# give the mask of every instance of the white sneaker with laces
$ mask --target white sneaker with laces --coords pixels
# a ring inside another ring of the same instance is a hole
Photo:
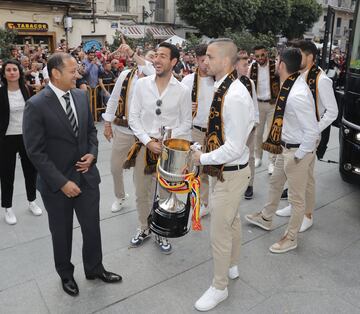
[[[300,233],[305,231],[309,229],[313,224],[313,216],[310,218],[308,218],[305,214],[303,220],[303,221],[299,231]]]
[[[125,193],[125,194],[124,198],[119,199],[117,198],[112,205],[111,210],[114,214],[115,213],[121,210],[122,209],[123,209],[124,202],[129,198],[129,194]]]
[[[283,208],[276,211],[276,215],[278,216],[285,217],[290,217],[291,215],[292,209],[290,203],[289,205]]]
[[[210,286],[210,288],[197,300],[195,304],[195,308],[199,311],[208,311],[214,308],[221,302],[225,300],[228,296],[228,289],[226,288],[223,290],[219,290],[212,286]]]
[[[4,208],[5,212],[5,219],[6,223],[10,224],[8,225],[13,225],[17,223],[17,220],[15,215],[12,209],[13,208]]]
[[[209,214],[210,212],[210,211],[209,207],[202,204],[200,207],[200,217],[203,217]]]
[[[262,160],[258,158],[255,158],[255,168],[257,168],[261,166],[262,162]]]
[[[231,279],[235,279],[239,277],[239,274],[238,267],[236,264],[234,267],[233,265],[230,269],[229,267],[228,277]]]
[[[31,201],[33,202],[29,202],[29,209],[32,213],[34,216],[38,216],[42,215],[42,209],[34,202],[36,201]]]
[[[268,168],[268,174],[271,175],[272,175],[272,174],[274,171],[274,164],[273,163],[269,163]]]

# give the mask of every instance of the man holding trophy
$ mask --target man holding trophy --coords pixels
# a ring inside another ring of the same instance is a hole
[[[195,308],[200,311],[207,311],[213,308],[228,297],[228,278],[233,279],[238,278],[239,274],[237,266],[240,254],[241,238],[241,227],[239,211],[240,200],[248,185],[250,177],[250,170],[248,165],[249,155],[249,150],[246,144],[249,135],[254,125],[255,118],[253,101],[245,86],[237,78],[237,74],[234,67],[237,60],[237,48],[231,39],[220,38],[211,42],[207,49],[205,62],[208,67],[208,75],[215,76],[214,91],[215,91],[209,114],[209,119],[206,137],[206,153],[198,151],[193,153],[193,158],[196,165],[204,165],[204,172],[211,176],[210,187],[210,197],[209,204],[211,212],[211,229],[210,234],[214,265],[214,275],[212,285],[195,304]]]
[[[191,140],[192,109],[190,92],[186,86],[181,83],[172,75],[172,71],[179,58],[179,50],[173,45],[165,42],[160,44],[155,54],[154,65],[156,74],[138,80],[135,87],[133,99],[130,107],[129,124],[136,137],[136,142],[130,150],[124,168],[134,167],[134,181],[139,222],[137,232],[130,242],[132,247],[138,247],[151,235],[148,223],[148,218],[153,204],[156,179],[155,175],[158,158],[162,148],[162,138],[161,131],[165,128],[172,128],[172,137]],[[165,237],[156,236],[156,240],[161,252],[165,254],[171,253],[172,249],[171,245]]]

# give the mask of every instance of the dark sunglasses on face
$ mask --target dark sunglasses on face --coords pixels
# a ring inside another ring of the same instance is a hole
[[[162,100],[160,99],[156,101],[156,104],[158,108],[157,108],[155,112],[157,114],[155,115],[159,115],[161,114],[161,110],[160,108],[162,104]]]
[[[262,58],[266,56],[267,55],[263,53],[259,55],[255,55],[255,58]]]

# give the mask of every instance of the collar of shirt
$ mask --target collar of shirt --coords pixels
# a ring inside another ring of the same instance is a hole
[[[172,84],[171,85],[177,84],[178,81],[177,80],[172,74],[171,76],[168,84]],[[156,81],[156,74],[152,74],[154,75],[151,75],[151,80],[154,84]]]
[[[53,85],[51,81],[50,81],[48,85],[49,85],[49,86],[54,92],[59,100],[64,98],[63,97],[67,92],[71,92],[69,91],[65,92],[54,85]]]
[[[226,74],[219,80],[214,82],[214,86],[215,90],[218,89],[223,82],[226,78],[228,75],[228,73]]]

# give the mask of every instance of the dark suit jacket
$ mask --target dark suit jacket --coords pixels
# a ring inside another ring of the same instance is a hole
[[[3,86],[1,87],[0,88],[0,139],[2,139],[5,135],[8,128],[10,115],[10,108],[8,96],[8,91],[7,86]],[[25,100],[29,99],[31,95],[30,94],[31,87],[27,89],[24,85],[24,87],[20,87],[20,89]]]
[[[78,89],[73,89],[70,91],[75,104],[78,119],[79,133],[77,138],[74,133],[68,118],[56,95],[48,85],[46,88],[26,102],[23,123],[23,135],[25,147],[28,155],[33,164],[38,171],[39,177],[37,185],[38,189],[41,193],[57,192],[69,180],[73,181],[80,186],[84,179],[90,187],[95,188],[100,182],[100,178],[98,170],[94,163],[86,174],[82,174],[76,171],[75,163],[84,155],[88,153],[93,154],[97,159],[98,149],[97,131],[94,125],[92,116],[89,107],[89,102],[86,92]]]

